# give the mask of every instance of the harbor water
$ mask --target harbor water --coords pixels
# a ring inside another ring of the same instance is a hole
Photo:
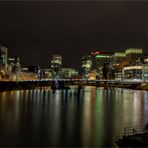
[[[115,142],[116,138],[121,135],[124,127],[138,126],[145,125],[148,121],[148,91],[134,90],[117,88],[111,89],[106,89],[98,87],[86,86],[80,90],[75,86],[71,86],[71,89],[67,90],[57,90],[53,91],[48,87],[38,88],[31,90],[20,90],[6,91],[0,92],[0,146],[19,146],[23,147],[28,146],[32,146],[61,147],[59,146],[68,147],[112,147],[117,146]]]

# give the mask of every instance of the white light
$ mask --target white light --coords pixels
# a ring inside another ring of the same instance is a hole
[[[141,69],[142,71],[143,67],[141,66],[131,66],[127,67],[124,67],[124,70],[128,70]]]

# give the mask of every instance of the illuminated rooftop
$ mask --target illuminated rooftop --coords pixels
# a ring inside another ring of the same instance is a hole
[[[128,48],[130,49],[126,49],[126,54],[132,54],[130,53],[137,54],[142,54],[143,53],[143,49],[137,48]]]

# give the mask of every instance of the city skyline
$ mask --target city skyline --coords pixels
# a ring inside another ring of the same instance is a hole
[[[60,54],[63,58],[63,63],[64,67],[72,67],[77,68],[81,66],[81,59],[83,55],[89,51],[93,51],[98,50],[112,52],[118,51],[122,51],[128,48],[143,48],[145,53],[147,53],[148,45],[147,41],[148,37],[148,22],[146,18],[146,14],[148,14],[148,2],[86,2],[87,1],[81,2],[73,2],[75,1],[69,2],[55,2],[51,1],[41,2],[33,1],[31,2],[0,2],[0,15],[1,19],[0,28],[0,41],[1,45],[8,47],[9,52],[7,53],[10,55],[15,55],[19,56],[22,61],[22,65],[26,66],[30,64],[39,65],[43,65],[46,67],[50,67],[50,60],[53,54]]]

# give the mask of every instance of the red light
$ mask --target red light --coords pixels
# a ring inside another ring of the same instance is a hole
[[[94,51],[96,52],[91,52],[91,55],[101,54],[100,53],[99,51]]]

